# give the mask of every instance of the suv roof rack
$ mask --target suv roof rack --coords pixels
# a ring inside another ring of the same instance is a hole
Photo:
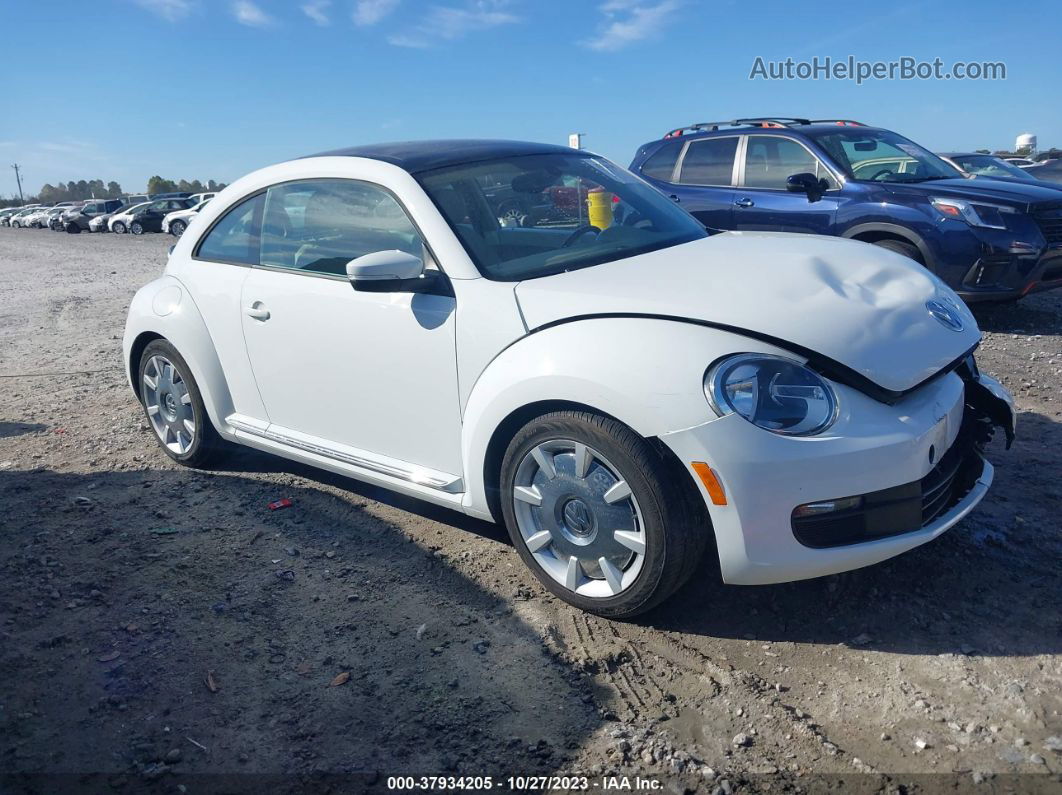
[[[745,127],[778,128],[809,125],[819,123],[832,123],[842,126],[867,126],[860,122],[846,119],[813,119],[789,117],[774,116],[770,117],[757,117],[741,118],[733,120],[698,123],[674,129],[665,134],[664,138],[673,138],[689,133],[705,131],[716,131],[724,127]]]

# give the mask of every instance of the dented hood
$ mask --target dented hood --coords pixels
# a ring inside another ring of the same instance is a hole
[[[955,361],[979,342],[980,333],[966,305],[948,288],[913,261],[879,247],[835,237],[774,233],[728,232],[686,244],[593,267],[522,282],[515,291],[529,330],[582,316],[621,314],[663,316],[730,327],[832,359],[886,390],[897,393],[912,388]],[[960,317],[962,331],[952,330],[931,314],[926,304],[932,301],[942,302]]]

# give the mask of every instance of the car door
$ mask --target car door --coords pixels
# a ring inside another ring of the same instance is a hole
[[[380,186],[349,179],[316,179],[269,187],[265,201],[259,263],[243,284],[241,307],[245,347],[268,416],[270,437],[409,480],[425,470],[445,474],[455,483],[461,467],[455,336],[455,300],[453,295],[355,291],[344,273],[348,261],[376,251],[398,249],[424,257],[432,268],[431,256],[415,225],[393,195]]]
[[[756,134],[744,136],[738,159],[740,167],[734,205],[734,229],[749,231],[772,231],[826,234],[832,234],[838,205],[842,200],[839,181],[817,156],[797,140],[779,135]],[[797,173],[810,173],[827,181],[829,188],[817,201],[810,201],[808,194],[787,191],[787,178]]]
[[[723,136],[690,140],[686,144],[676,166],[674,182],[670,187],[672,199],[709,229],[728,230],[733,228],[735,159],[740,136]]]

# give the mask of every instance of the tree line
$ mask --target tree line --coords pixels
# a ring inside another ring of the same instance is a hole
[[[74,201],[92,199],[118,198],[127,194],[118,182],[112,180],[106,183],[101,179],[72,181],[55,185],[46,183],[36,195],[25,195],[25,204],[36,203],[49,205],[64,201]],[[209,180],[205,183],[197,179],[191,181],[166,179],[157,175],[148,180],[146,192],[150,194],[180,192],[198,193],[203,192],[216,192],[222,190],[227,184]],[[15,196],[10,198],[0,198],[0,208],[18,206],[23,203]]]

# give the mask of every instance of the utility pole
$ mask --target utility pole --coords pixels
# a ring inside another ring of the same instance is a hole
[[[18,186],[20,198],[20,205],[24,205],[24,200],[21,183],[20,174],[20,166],[16,163],[11,165],[13,169],[14,169]]]

